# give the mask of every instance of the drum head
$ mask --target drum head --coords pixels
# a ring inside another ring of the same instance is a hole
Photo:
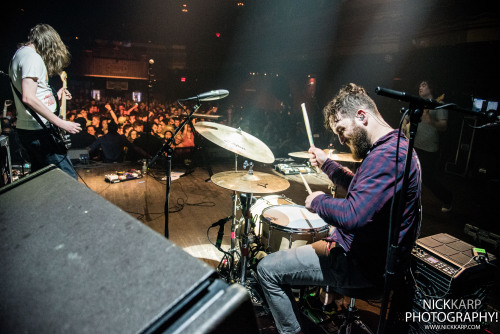
[[[274,205],[263,210],[262,215],[264,221],[275,227],[294,230],[307,230],[323,228],[327,225],[316,213],[312,213],[303,206],[295,205]]]

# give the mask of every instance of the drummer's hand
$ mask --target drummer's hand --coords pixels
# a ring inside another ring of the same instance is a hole
[[[314,199],[318,196],[324,194],[324,192],[320,191],[316,191],[308,195],[308,196],[305,201],[305,206],[307,209],[311,209],[311,204]]]
[[[310,162],[312,166],[317,166],[321,168],[327,158],[327,156],[323,150],[319,149],[314,146],[311,146],[310,150],[307,152],[313,156],[310,158]]]

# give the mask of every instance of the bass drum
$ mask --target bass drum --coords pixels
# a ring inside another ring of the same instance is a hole
[[[285,249],[297,247],[312,243],[327,237],[329,233],[329,225],[322,220],[316,213],[312,213],[303,206],[295,205],[278,205],[265,208],[262,212],[261,219],[262,229],[261,242],[266,252],[270,253]]]

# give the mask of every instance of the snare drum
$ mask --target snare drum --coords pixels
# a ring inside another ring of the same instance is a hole
[[[261,216],[262,226],[262,232],[261,241],[267,252],[274,252],[285,249],[297,247],[312,243],[328,236],[329,229],[329,225],[322,220],[316,213],[312,213],[303,206],[295,205],[276,205],[264,209]]]
[[[261,236],[262,230],[262,226],[261,217],[263,210],[272,206],[296,204],[292,200],[282,195],[271,195],[267,196],[264,196],[260,198],[251,206],[250,210],[251,216],[255,225],[254,229],[255,235]]]

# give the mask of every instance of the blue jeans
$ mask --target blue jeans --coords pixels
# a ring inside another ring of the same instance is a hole
[[[47,134],[44,130],[27,130],[17,129],[21,145],[28,153],[31,165],[31,173],[51,164],[55,165],[73,178],[78,179],[76,172],[68,156],[54,153],[52,148],[52,144]]]
[[[276,252],[268,255],[262,259],[257,268],[259,281],[279,332],[294,334],[300,331],[301,327],[298,320],[299,314],[292,295],[291,286],[308,285],[353,288],[368,288],[374,286],[356,269],[356,264],[351,261],[341,247],[334,247],[330,249],[327,241],[319,241],[312,244]]]

